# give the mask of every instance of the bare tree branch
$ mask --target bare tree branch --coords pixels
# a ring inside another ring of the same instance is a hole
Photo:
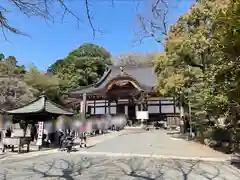
[[[6,41],[7,39],[7,38],[4,30],[7,29],[12,32],[16,34],[26,35],[24,33],[11,26],[8,22],[4,15],[4,13],[8,12],[7,9],[1,6],[0,7],[0,25],[2,33]]]
[[[151,4],[151,8],[147,15],[142,15],[139,11],[139,9],[137,9],[137,17],[139,24],[139,29],[140,29],[136,34],[137,38],[137,42],[142,43],[143,40],[147,38],[152,38],[157,42],[162,44],[163,46],[164,42],[164,38],[167,34],[168,30],[168,22],[167,20],[169,11],[169,7],[167,1],[168,0],[152,0]]]
[[[154,59],[154,55],[152,54],[147,54],[131,53],[124,53],[126,54],[122,54],[116,57],[116,61],[117,65],[122,66],[134,65],[145,64],[153,63]]]
[[[145,38],[149,37],[154,38],[157,42],[162,43],[163,38],[161,38],[167,34],[167,25],[168,5],[167,0],[151,0],[152,2],[151,7],[150,18],[142,16],[140,13],[137,13],[137,16],[140,23],[141,31],[137,33],[140,38],[140,43]],[[8,4],[18,8],[22,13],[29,17],[34,16],[39,16],[46,20],[50,21],[54,23],[54,19],[53,10],[56,2],[61,6],[62,10],[61,20],[63,23],[63,20],[67,14],[75,18],[79,28],[79,23],[83,22],[79,15],[73,12],[69,6],[68,6],[64,0],[7,0]],[[0,27],[2,28],[2,32],[5,38],[6,38],[5,34],[5,30],[9,31],[13,33],[23,35],[27,35],[10,24],[9,23],[6,17],[7,12],[8,14],[7,8],[3,7],[1,3],[0,8]],[[93,38],[95,38],[97,32],[103,33],[100,29],[96,28],[93,22],[93,17],[91,12],[90,3],[89,5],[90,0],[83,0],[86,12],[88,22],[92,30]],[[97,2],[102,1],[106,1],[110,2],[113,6],[114,2],[119,1],[129,1],[127,0],[97,0]],[[135,0],[138,2],[148,2],[150,1],[139,0]]]
[[[51,10],[52,8],[53,10],[54,2],[57,2],[61,7],[63,11],[61,18],[62,23],[64,18],[65,18],[66,14],[68,14],[75,18],[79,28],[79,22],[83,22],[80,17],[76,14],[68,7],[64,1],[65,0],[55,0],[57,1],[51,0],[8,0],[8,3],[15,7],[16,7],[24,14],[29,17],[34,16],[39,16],[46,20],[50,21],[54,23],[54,17]],[[7,8],[4,7],[0,5],[0,26],[2,30],[2,34],[4,35],[5,39],[7,39],[5,33],[6,30],[16,34],[23,35],[28,35],[9,24],[6,15],[8,13]],[[90,14],[90,9],[89,0],[84,0],[88,21],[92,30],[93,36],[94,38],[97,31],[101,33],[101,31],[94,27],[93,18]]]
[[[93,40],[95,37],[95,31],[96,31],[93,25],[92,18],[90,15],[89,4],[88,0],[85,0],[85,4],[86,10],[88,21],[92,29],[93,36]]]

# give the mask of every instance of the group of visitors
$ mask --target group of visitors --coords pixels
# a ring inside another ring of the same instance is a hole
[[[55,147],[57,146],[62,147],[65,138],[70,136],[74,138],[80,138],[80,147],[86,147],[87,137],[89,135],[93,135],[106,133],[109,130],[118,131],[124,128],[127,124],[127,120],[125,116],[112,116],[108,115],[110,116],[106,116],[99,118],[90,118],[86,121],[72,120],[71,118],[70,121],[66,121],[65,117],[61,118],[58,118],[56,122],[52,121],[45,121],[43,127],[43,133],[41,138],[44,146],[48,146]],[[24,131],[28,130],[32,142],[38,142],[39,134],[39,128],[37,123],[33,121],[31,122],[21,121],[18,128],[24,129]],[[7,128],[6,132],[5,137],[11,137],[11,128]],[[13,125],[15,125],[11,123]]]
[[[44,125],[43,135],[42,137],[43,145],[46,146],[58,146],[61,148],[63,147],[63,143],[66,138],[67,137],[71,137],[75,139],[75,138],[79,137],[81,141],[80,146],[84,145],[86,148],[87,134],[87,124],[85,123],[80,126],[79,129],[68,127],[57,129],[54,130],[51,124],[46,122]],[[38,130],[37,125],[32,125],[31,133],[31,137],[32,141],[36,141],[38,136]]]

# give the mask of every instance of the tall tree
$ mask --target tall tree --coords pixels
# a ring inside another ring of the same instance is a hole
[[[179,101],[186,104],[186,110],[188,110],[188,102],[190,102],[194,117],[199,123],[202,123],[200,115],[208,115],[208,119],[217,115],[224,116],[227,121],[235,127],[240,110],[239,101],[239,58],[239,39],[240,33],[239,28],[239,13],[240,1],[225,0],[221,1],[217,0],[204,0],[198,2],[186,13],[178,19],[177,23],[172,26],[165,43],[165,53],[157,56],[155,65],[155,69],[158,76],[158,89],[161,94],[165,94],[178,95]]]
[[[22,77],[23,70],[19,70],[19,67],[23,67],[24,73],[25,71],[24,66],[18,66],[17,63],[16,59],[14,56],[10,56],[0,61],[0,109],[3,110],[13,109],[21,106],[25,104],[34,99],[34,95],[35,89],[30,86],[26,83]]]
[[[14,56],[10,56],[6,58],[3,58],[0,62],[0,75],[10,75],[8,76],[20,75],[24,74],[26,71],[24,66],[22,65],[18,65],[17,62],[16,58]]]
[[[35,96],[34,95],[35,90],[30,86],[25,83],[24,80],[16,77],[0,77],[0,109],[3,110],[7,110],[16,108],[20,107],[33,100],[34,100]]]
[[[217,48],[214,47],[213,28],[214,15],[222,6],[224,2],[213,1],[205,1],[201,1],[195,4],[189,11],[180,17],[176,24],[173,25],[170,30],[166,39],[165,54],[158,56],[155,64],[157,73],[159,78],[159,92],[177,96],[180,102],[185,105],[187,111],[189,100],[192,104],[193,112],[197,114],[202,113],[207,113],[209,114],[219,112],[223,114],[226,112],[227,99],[227,95],[222,93],[217,89],[217,85],[215,81],[215,67],[217,67],[216,56],[219,52]]]
[[[35,89],[35,93],[34,94],[35,96],[39,96],[41,94],[45,94],[50,98],[55,101],[60,102],[60,97],[59,90],[60,92],[60,87],[62,84],[63,83],[57,76],[47,73],[40,72],[36,67],[32,66],[31,66],[28,71],[24,76],[24,81],[30,86]]]
[[[108,52],[102,47],[92,44],[86,43],[69,53],[68,56],[61,60],[59,60],[48,68],[48,72],[52,73],[61,79],[66,82],[66,83],[65,87],[62,87],[62,90],[65,91],[69,89],[75,88],[79,86],[83,86],[91,84],[98,80],[103,74],[106,69],[106,65],[108,65],[112,64],[111,56],[109,52]]]

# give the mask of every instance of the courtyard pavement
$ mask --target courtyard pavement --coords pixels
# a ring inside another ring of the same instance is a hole
[[[85,154],[95,153],[96,154],[119,154],[119,153],[123,155],[128,156],[132,154],[137,156],[137,155],[145,157],[158,157],[162,158],[166,157],[188,159],[207,159],[212,160],[216,159],[220,161],[229,160],[231,156],[216,151],[204,145],[193,142],[188,141],[181,139],[172,138],[171,136],[167,135],[167,131],[163,130],[159,130],[147,131],[142,130],[137,133],[123,134],[99,144],[98,146],[94,146],[86,151]]]
[[[10,152],[12,151],[8,149],[5,153],[1,153],[0,156],[0,162],[1,160],[21,158],[22,159],[34,157],[51,153],[55,153],[59,150],[55,148],[54,149],[48,148],[42,148],[39,152],[37,146],[30,146],[30,152],[28,153],[26,153],[26,148],[23,149],[23,153],[19,154],[15,151],[16,152]],[[122,135],[127,134],[138,133],[138,131],[137,131],[121,130],[123,131],[114,132],[110,132],[106,134],[98,135],[99,136],[89,137],[87,140],[87,145],[88,147],[83,149],[88,149],[96,145],[105,141],[116,137]],[[74,149],[78,150],[81,148],[79,147],[80,139],[78,138],[76,139],[75,140],[75,144]]]
[[[227,155],[220,152],[214,150],[204,145],[193,142],[188,141],[181,139],[172,138],[165,130],[158,130],[148,131],[140,129],[128,129],[117,132],[113,132],[106,134],[94,137],[90,137],[87,142],[88,148],[79,148],[79,145],[74,146],[77,150],[76,154],[89,155],[96,155],[119,156],[126,156],[130,157],[134,156],[141,157],[150,157],[168,159],[168,158],[175,159],[201,160],[214,161],[226,161],[231,159],[233,157],[231,155]],[[33,157],[50,153],[55,153],[58,151],[56,149],[41,151],[37,151],[32,149],[32,152],[28,153],[20,154],[10,152],[0,156],[0,160],[5,159],[24,158]],[[79,138],[76,141],[77,145],[79,142]]]
[[[0,163],[0,179],[5,180],[58,180],[56,179],[64,180],[214,180],[240,180],[240,171],[236,168],[228,163],[218,162],[212,162],[193,160],[185,160],[161,159],[137,157],[115,157],[88,155],[82,155],[75,153],[57,152],[53,154],[47,154],[43,156],[38,156],[30,159],[14,161],[5,161]]]
[[[89,139],[89,148],[78,149],[78,151],[69,153],[56,151],[57,150],[24,154],[4,158],[0,160],[0,179],[7,180],[33,180],[44,179],[49,180],[60,179],[75,180],[73,179],[96,180],[149,180],[169,180],[173,179],[182,180],[236,180],[240,179],[240,170],[226,161],[228,156],[210,149],[205,146],[179,139],[174,139],[167,135],[166,131],[161,130],[155,131],[147,131],[137,129],[133,130],[125,130],[94,137]],[[198,158],[203,156],[203,160]]]

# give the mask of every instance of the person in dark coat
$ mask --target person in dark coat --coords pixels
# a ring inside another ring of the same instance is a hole
[[[31,126],[30,132],[31,138],[32,143],[34,140],[35,140],[37,132],[37,129],[34,123],[32,123]]]
[[[59,142],[60,150],[62,148],[64,139],[64,133],[61,129],[58,131],[59,135]]]

